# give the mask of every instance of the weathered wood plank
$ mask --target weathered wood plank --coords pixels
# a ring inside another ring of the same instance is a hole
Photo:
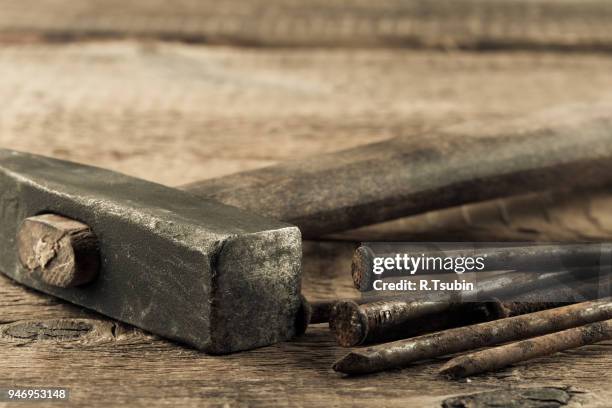
[[[399,219],[333,235],[329,238],[344,240],[367,241],[387,240],[394,241],[529,241],[552,242],[560,241],[567,242],[606,241],[612,237],[612,196],[609,185],[595,189],[565,189],[525,195],[471,204]]]
[[[305,336],[288,343],[224,357],[208,356],[90,314],[80,312],[69,306],[64,306],[42,318],[38,306],[29,304],[45,296],[22,288],[0,276],[0,296],[23,296],[23,301],[10,307],[16,322],[0,325],[0,353],[4,383],[23,386],[46,385],[52,384],[71,388],[74,405],[101,406],[128,400],[131,406],[156,406],[160,404],[177,404],[193,406],[224,404],[258,406],[282,405],[324,407],[332,405],[379,406],[381,399],[389,406],[438,406],[446,397],[511,386],[572,386],[589,393],[575,397],[592,405],[612,397],[608,386],[611,380],[606,366],[611,363],[608,343],[588,347],[539,360],[532,364],[513,367],[496,374],[474,377],[470,383],[444,380],[434,375],[442,361],[420,364],[410,368],[359,378],[344,378],[332,373],[330,366],[344,351],[335,345],[324,325],[313,327]],[[61,330],[78,322],[80,331],[62,335]],[[3,315],[7,307],[0,308]]]
[[[490,120],[521,115],[557,104],[588,102],[606,97],[612,85],[612,59],[605,57],[526,53],[490,54],[418,52],[377,50],[277,51],[250,51],[156,43],[116,42],[57,46],[0,47],[0,93],[3,103],[0,113],[0,145],[106,167],[148,180],[175,185],[264,166],[272,163],[355,146],[400,135],[418,136],[426,131],[467,120]]]
[[[0,49],[0,94],[4,103],[0,115],[0,145],[98,165],[166,184],[178,184],[259,167],[280,161],[346,148],[399,135],[414,135],[463,120],[494,120],[500,117],[521,115],[553,104],[595,100],[605,97],[612,84],[612,60],[606,57],[539,54],[486,54],[368,51],[244,51],[164,44],[143,45],[137,42],[49,46],[7,47]],[[488,240],[514,239],[571,240],[595,239],[610,236],[607,192],[588,193],[590,200],[581,200],[582,192],[497,202],[480,209],[476,206],[428,215],[368,229],[348,236],[351,240],[385,239]]]
[[[282,0],[264,1],[206,0],[183,0],[170,2],[141,0],[127,2],[116,0],[98,0],[94,2],[75,0],[3,0],[0,4],[0,38],[7,40],[41,38],[61,41],[69,39],[133,37],[176,39],[193,42],[278,46],[370,46],[488,49],[513,48],[611,51],[612,47],[612,32],[608,29],[612,14],[612,4],[605,0],[495,0],[418,0],[404,1],[392,0],[364,1],[360,0],[308,1]]]
[[[59,45],[0,48],[0,98],[0,146],[95,164],[170,185],[246,170],[281,161],[358,145],[402,134],[419,134],[428,129],[470,119],[489,120],[522,114],[557,103],[592,101],[604,97],[612,84],[612,59],[602,56],[575,56],[548,54],[485,54],[330,50],[326,51],[242,51],[167,44],[144,45],[136,42]],[[342,354],[324,325],[315,326],[302,339],[228,357],[212,357],[165,341],[21,287],[0,276],[0,331],[0,346],[0,385],[57,385],[71,388],[74,406],[104,406],[125,404],[132,406],[183,405],[316,406],[439,406],[447,397],[515,386],[573,386],[586,393],[573,396],[570,404],[606,407],[611,399],[611,342],[587,347],[463,382],[451,382],[435,377],[440,361],[364,378],[342,378],[331,372],[331,363]],[[354,295],[349,269],[352,242],[306,244],[304,293],[313,300]],[[603,216],[607,211],[606,201],[591,201],[600,204],[588,208]]]

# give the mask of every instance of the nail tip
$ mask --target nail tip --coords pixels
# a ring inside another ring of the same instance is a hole
[[[364,374],[370,372],[369,367],[370,360],[366,357],[358,353],[350,352],[335,362],[332,366],[334,371],[349,375],[358,374]]]
[[[450,365],[446,364],[438,370],[438,375],[445,378],[450,379],[456,380],[457,379],[464,378],[466,375],[464,367],[457,365]]]
[[[349,353],[333,363],[332,367],[334,371],[339,372],[346,374],[350,374],[350,368],[351,362],[353,359],[353,353]]]

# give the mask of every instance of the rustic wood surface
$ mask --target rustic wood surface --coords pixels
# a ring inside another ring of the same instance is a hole
[[[400,47],[454,49],[554,49],[559,50],[608,51],[612,50],[612,31],[608,28],[612,15],[612,3],[605,0],[373,0],[177,0],[170,2],[159,0],[99,0],[93,1],[71,0],[1,0],[0,5],[0,40],[55,41],[130,37],[179,40],[194,43],[223,44],[238,44],[250,46],[299,46]]]
[[[476,53],[391,50],[250,50],[125,40],[116,42],[17,45],[5,44],[0,50],[0,146],[95,164],[173,186],[305,156],[355,146],[401,134],[424,138],[427,130],[470,119],[487,120],[517,116],[555,104],[595,101],[606,98],[612,83],[612,59],[605,55],[542,53]],[[610,342],[586,347],[462,382],[443,380],[434,375],[441,361],[361,378],[342,378],[331,371],[331,363],[343,354],[323,324],[311,328],[305,336],[288,343],[224,357],[214,357],[171,343],[24,288],[0,276],[0,386],[64,386],[70,388],[72,405],[189,406],[440,406],[446,398],[477,392],[531,386],[571,387],[571,399],[559,398],[559,404],[607,407],[612,399]],[[306,243],[304,293],[313,299],[354,295],[350,274],[351,242]],[[594,209],[604,215],[608,209],[603,205]]]
[[[567,189],[530,194],[466,205],[391,221],[361,228],[333,235],[331,238],[343,240],[372,241],[382,240],[399,241],[479,241],[487,242],[504,241],[579,242],[609,240],[612,234],[612,189],[609,185],[595,189]]]

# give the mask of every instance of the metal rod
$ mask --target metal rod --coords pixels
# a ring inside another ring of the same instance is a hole
[[[485,350],[464,355],[451,359],[439,370],[439,374],[453,378],[459,378],[499,369],[512,364],[552,354],[561,351],[612,339],[612,320],[606,320],[525,340]]]
[[[585,302],[479,324],[447,330],[410,339],[397,341],[352,351],[335,363],[333,367],[335,371],[350,374],[360,374],[371,373],[404,366],[417,361],[522,339],[546,334],[612,318],[612,298],[607,298],[597,301]]]
[[[388,341],[416,336],[420,334],[492,320],[507,316],[509,309],[497,301],[474,303],[463,303],[448,305],[441,302],[422,302],[417,305],[422,315],[406,319],[405,315],[411,315],[410,304],[397,301],[384,301],[360,305],[350,301],[346,301],[336,304],[330,317],[330,327],[339,345],[349,347],[365,344]]]
[[[479,272],[502,270],[534,270],[543,271],[560,270],[567,268],[588,267],[602,264],[610,261],[602,256],[602,244],[559,244],[557,245],[537,245],[455,249],[446,251],[442,249],[425,251],[412,255],[418,258],[426,259],[434,257],[441,259],[448,257],[456,259],[487,255]],[[403,257],[398,251],[393,252],[379,253],[369,246],[362,245],[355,251],[352,261],[351,273],[355,287],[362,292],[372,290],[373,282],[378,279],[405,276],[409,274],[405,269],[394,268],[386,269],[377,275],[374,271],[374,262],[376,258],[390,258]],[[441,264],[433,262],[430,269],[416,273],[448,273],[448,270],[440,269]],[[396,245],[396,249],[401,248]]]
[[[472,291],[465,291],[453,294],[439,293],[429,298],[415,299],[398,297],[361,304],[351,301],[339,302],[332,310],[330,317],[330,327],[340,345],[347,347],[370,343],[389,341],[438,330],[506,317],[519,314],[518,310],[524,310],[522,313],[559,306],[566,302],[574,300],[560,282],[576,280],[572,283],[586,281],[596,271],[564,271],[540,274],[512,272],[481,280]],[[521,302],[521,297],[532,291],[540,291]],[[496,299],[510,298],[513,302],[490,302]],[[591,299],[597,296],[596,286],[592,284]],[[474,306],[473,302],[489,302],[486,306]],[[507,308],[506,314],[500,311]]]

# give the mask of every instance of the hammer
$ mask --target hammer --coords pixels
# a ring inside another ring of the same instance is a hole
[[[0,271],[22,284],[210,353],[222,354],[259,347],[294,337],[301,306],[301,235],[309,238],[388,219],[454,205],[536,190],[609,181],[612,168],[612,117],[603,105],[545,112],[526,119],[494,124],[464,124],[419,137],[401,138],[187,186],[180,189],[166,187],[107,170],[8,150],[0,150]]]

